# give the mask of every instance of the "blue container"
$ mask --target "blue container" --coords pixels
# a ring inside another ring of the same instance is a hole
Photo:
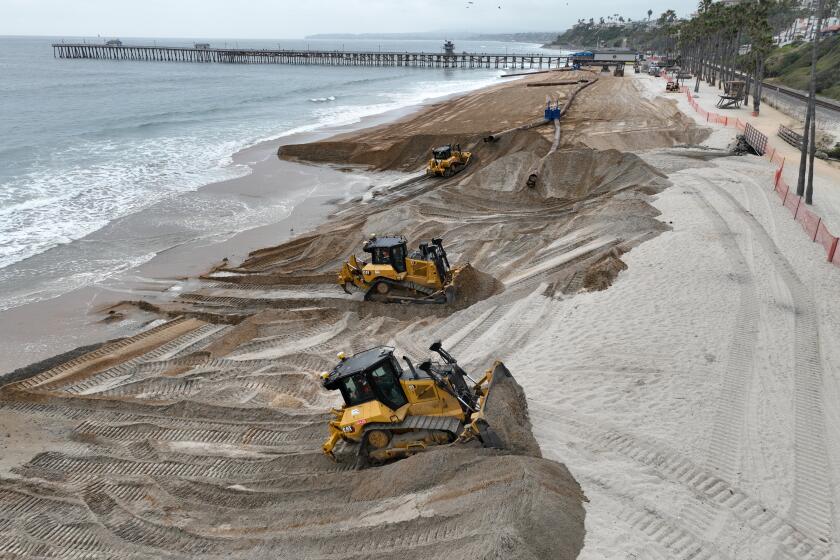
[[[545,110],[544,115],[545,120],[550,121],[560,118],[561,114],[561,106],[558,100],[553,106],[550,102],[548,102]]]

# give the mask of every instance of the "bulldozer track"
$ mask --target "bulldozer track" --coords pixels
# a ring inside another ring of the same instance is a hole
[[[681,454],[670,450],[663,444],[645,441],[632,435],[614,430],[593,428],[591,422],[573,419],[569,413],[551,411],[549,406],[532,407],[532,416],[543,416],[562,423],[565,428],[585,441],[587,446],[597,450],[609,450],[620,454],[654,471],[660,477],[680,485],[690,490],[698,501],[709,506],[717,512],[724,511],[736,517],[760,539],[769,540],[784,557],[793,559],[824,560],[831,558],[831,552],[824,542],[809,535],[806,527],[767,506],[724,479]]]
[[[219,330],[217,326],[208,324],[189,332],[159,346],[141,355],[123,362],[118,365],[92,375],[81,381],[76,382],[64,383],[60,380],[53,382],[42,382],[37,388],[41,390],[61,391],[72,394],[93,394],[100,392],[97,388],[111,381],[119,382],[118,378],[125,378],[130,375],[132,380],[136,378],[131,373],[136,373],[136,368],[142,364],[160,359],[166,359],[173,356],[183,349],[187,348]],[[108,386],[108,390],[114,387]]]
[[[758,220],[739,203],[731,193],[715,185],[714,189],[726,202],[741,222],[754,234],[753,238],[771,260],[778,276],[788,286],[795,308],[793,341],[794,355],[794,431],[796,451],[794,462],[796,474],[795,485],[795,495],[790,513],[801,527],[813,537],[828,542],[832,537],[833,499],[828,477],[831,468],[828,460],[823,397],[823,373],[815,305],[811,292],[798,276],[789,261],[785,259],[773,240]]]
[[[70,477],[132,476],[181,477],[244,481],[257,480],[279,476],[307,475],[316,472],[320,473],[341,472],[351,468],[347,465],[336,463],[325,464],[329,461],[324,459],[320,468],[314,469],[304,456],[298,455],[250,461],[217,458],[207,463],[182,463],[170,460],[158,461],[138,461],[105,456],[93,457],[76,457],[54,452],[46,452],[38,455],[20,469],[34,472],[49,473]]]
[[[735,238],[735,234],[720,214],[700,190],[692,188],[697,200],[711,220],[722,233],[718,241],[725,251],[730,268],[740,285],[738,307],[736,311],[734,332],[729,345],[726,365],[717,402],[717,410],[712,431],[709,453],[709,463],[723,478],[734,479],[739,469],[741,444],[744,436],[744,422],[747,393],[753,374],[753,359],[759,331],[759,304],[756,294],[756,281]]]
[[[188,320],[184,317],[179,317],[166,323],[157,326],[133,336],[124,338],[111,343],[107,343],[98,349],[63,363],[34,376],[16,383],[17,386],[23,389],[28,389],[45,383],[50,379],[77,368],[96,359],[101,358],[118,351],[134,343],[152,338],[157,337],[169,329]]]
[[[597,487],[604,491],[617,518],[643,536],[667,550],[669,560],[730,560],[730,557],[721,553],[716,546],[704,539],[675,519],[657,510],[651,505],[647,503],[641,508],[634,498],[615,492],[607,481],[594,477],[585,477],[584,481],[589,485]]]
[[[389,423],[372,423],[364,425],[364,431],[386,428],[390,430],[411,429],[419,430],[446,431],[457,437],[462,429],[462,424],[457,418],[434,416],[410,416],[402,422],[397,424]]]

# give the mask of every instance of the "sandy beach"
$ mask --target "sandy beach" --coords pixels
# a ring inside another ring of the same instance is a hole
[[[226,258],[233,262],[240,262],[252,251],[273,243],[279,243],[320,224],[335,208],[337,203],[347,201],[377,187],[385,187],[403,178],[401,173],[369,173],[355,166],[316,166],[280,161],[276,157],[278,141],[266,141],[233,155],[231,166],[248,166],[250,172],[242,177],[210,185],[181,195],[174,204],[168,201],[148,208],[87,237],[84,245],[92,251],[116,238],[143,239],[167,247],[140,265],[126,269],[93,286],[85,286],[63,295],[0,311],[0,372],[7,373],[25,365],[90,344],[131,335],[155,320],[154,316],[136,312],[116,322],[107,313],[113,305],[123,300],[167,298],[167,290],[178,287],[177,280],[202,274]],[[399,119],[417,108],[405,108],[365,118],[353,125],[333,127],[286,137],[281,141],[292,143],[313,141]],[[240,207],[265,207],[267,225],[256,227],[237,224],[229,215]],[[230,228],[212,236],[191,237],[191,223],[212,220],[214,215],[221,221],[232,221]],[[14,293],[15,286],[5,286],[9,293]],[[26,283],[21,282],[20,291],[28,290]],[[55,258],[48,253],[43,259]]]
[[[279,222],[215,243],[187,244],[158,256],[131,278],[114,279],[106,289],[6,315],[8,370],[80,345],[125,338],[19,371],[0,390],[0,451],[0,499],[15,516],[0,515],[0,552],[103,556],[359,558],[379,552],[409,558],[694,558],[834,558],[838,549],[840,432],[838,268],[828,264],[769,190],[775,168],[761,158],[728,154],[734,130],[706,126],[676,97],[666,97],[662,81],[647,76],[554,72],[500,84],[362,128],[259,147],[238,156],[256,165],[247,179],[209,187],[195,196],[271,197],[271,185],[292,175],[302,203]],[[320,453],[326,412],[337,396],[320,388],[319,373],[332,367],[338,350],[352,353],[383,343],[419,361],[439,338],[467,370],[478,373],[502,359],[524,390],[530,431],[517,452],[446,447],[374,469],[354,471]],[[386,305],[345,294],[335,283],[336,270],[370,233],[401,232],[411,244],[442,236],[451,261],[470,266],[459,280],[457,301],[446,306]],[[475,159],[462,173],[446,179],[420,176],[429,147],[452,141],[472,151]],[[578,94],[560,125],[559,149],[549,154],[555,131],[551,125],[515,130],[487,143],[484,137],[538,120],[548,97],[565,101],[587,80],[596,80]],[[541,170],[535,187],[525,185],[534,169]]]

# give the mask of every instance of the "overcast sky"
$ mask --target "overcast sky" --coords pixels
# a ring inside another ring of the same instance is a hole
[[[309,34],[338,32],[359,33],[430,31],[442,30],[486,32],[515,31],[553,31],[566,29],[579,18],[597,18],[617,13],[627,18],[644,19],[648,9],[653,9],[655,17],[668,8],[675,9],[680,16],[687,15],[694,10],[697,0],[647,0],[643,3],[623,0],[475,0],[466,8],[468,0],[267,0],[0,0],[0,35],[107,36],[134,37],[290,38],[299,38]]]

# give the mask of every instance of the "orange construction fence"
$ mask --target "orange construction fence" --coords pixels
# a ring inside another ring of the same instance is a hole
[[[782,177],[785,160],[768,141],[764,156],[778,166],[774,176],[774,182],[773,186],[782,203],[791,213],[794,218],[802,227],[811,240],[822,245],[826,252],[828,262],[840,267],[840,240],[828,230],[825,224],[819,216],[805,206],[801,197],[792,192]],[[748,123],[737,118],[732,118],[707,111],[701,108],[692,95],[688,87],[683,86],[689,105],[707,122],[735,127],[739,131],[745,131]],[[665,80],[673,79],[663,74]]]

